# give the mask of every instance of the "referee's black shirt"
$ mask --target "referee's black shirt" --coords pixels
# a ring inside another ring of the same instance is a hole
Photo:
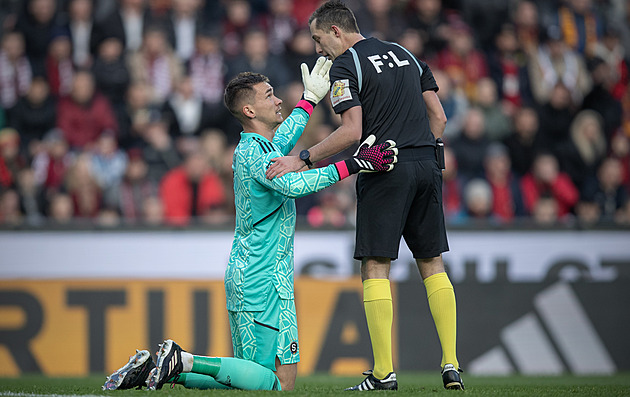
[[[419,60],[405,49],[397,44],[382,41],[375,38],[368,38],[358,42],[351,48],[335,59],[329,74],[332,83],[330,97],[335,112],[339,114],[354,106],[362,106],[363,122],[362,140],[373,133],[377,138],[377,143],[381,143],[388,139],[394,140],[398,148],[426,146],[435,146],[435,138],[430,130],[425,103],[422,96],[422,91],[433,90],[437,92],[438,88],[432,73],[427,64]],[[361,68],[358,72],[353,51]]]

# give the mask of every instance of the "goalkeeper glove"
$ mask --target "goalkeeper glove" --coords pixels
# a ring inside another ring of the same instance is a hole
[[[335,165],[340,176],[340,180],[352,174],[360,172],[378,172],[383,171],[387,172],[392,170],[397,160],[398,150],[394,141],[390,140],[372,147],[376,139],[375,135],[370,135],[365,141],[360,144],[358,149],[351,158],[335,163]]]
[[[302,79],[305,90],[303,95],[304,99],[316,104],[327,95],[330,88],[329,70],[332,65],[332,61],[328,60],[324,57],[319,57],[312,71],[310,73],[306,63],[301,63]]]

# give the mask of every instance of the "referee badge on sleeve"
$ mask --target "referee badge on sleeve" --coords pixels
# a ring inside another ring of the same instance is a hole
[[[330,92],[332,105],[333,107],[344,101],[352,99],[352,95],[350,91],[349,84],[349,79],[344,79],[342,80],[338,80],[333,83],[332,87]]]

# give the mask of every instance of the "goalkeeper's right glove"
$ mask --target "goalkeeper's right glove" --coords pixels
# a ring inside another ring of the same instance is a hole
[[[383,171],[387,172],[392,170],[397,160],[398,149],[396,148],[396,144],[392,139],[376,146],[372,146],[376,140],[375,135],[370,135],[365,141],[360,144],[358,149],[351,158],[335,163],[338,172],[341,180],[352,174],[360,172],[379,172]]]
[[[303,95],[304,99],[310,101],[315,105],[326,96],[330,88],[329,71],[332,65],[332,61],[328,60],[324,57],[319,57],[312,71],[310,73],[306,64],[307,63],[301,63],[302,79],[305,91]]]

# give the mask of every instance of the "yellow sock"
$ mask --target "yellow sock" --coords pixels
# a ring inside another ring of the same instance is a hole
[[[392,350],[392,335],[393,309],[390,285],[389,279],[368,279],[363,282],[364,299],[364,304],[366,316],[374,357],[374,362],[373,375],[379,379],[384,379],[389,373],[393,371]]]
[[[428,300],[429,305],[441,344],[442,350],[442,356],[441,367],[449,363],[454,365],[456,369],[460,367],[456,355],[456,334],[457,330],[456,317],[456,301],[453,287],[446,273],[442,272],[433,275],[426,278],[424,282],[427,292]]]

